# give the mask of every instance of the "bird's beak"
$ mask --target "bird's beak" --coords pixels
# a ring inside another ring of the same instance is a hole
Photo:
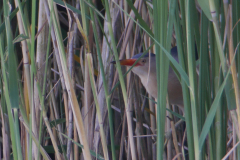
[[[136,61],[136,59],[123,59],[125,60],[120,60],[120,64],[126,66],[132,66]],[[116,64],[116,61],[112,61],[111,63]],[[141,65],[137,63],[135,66]]]

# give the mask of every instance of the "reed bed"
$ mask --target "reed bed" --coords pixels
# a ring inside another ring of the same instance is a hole
[[[155,160],[186,159],[193,160],[240,159],[240,95],[239,90],[240,52],[239,48],[240,36],[240,1],[196,0],[155,0],[151,1],[135,0],[115,0],[111,1],[71,0],[66,1],[58,0],[2,0],[0,4],[0,56],[1,60],[0,79],[0,111],[1,115],[0,152],[0,159],[33,160],[44,159],[69,159],[73,160],[84,159]],[[118,59],[129,58],[140,52],[156,53],[156,59],[158,98],[156,99],[148,95],[139,78],[131,72],[132,67],[122,67]],[[167,88],[169,67],[173,68],[182,86],[184,108],[168,104],[168,97]],[[171,56],[170,51],[173,46],[177,46],[179,60],[178,62]],[[116,60],[116,66],[110,62]]]

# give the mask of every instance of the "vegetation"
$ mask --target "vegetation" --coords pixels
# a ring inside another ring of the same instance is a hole
[[[240,148],[239,144],[240,134],[240,95],[239,90],[240,52],[239,48],[240,36],[240,1],[200,0],[155,0],[151,1],[143,0],[108,1],[74,0],[69,1],[55,0],[2,0],[0,4],[0,89],[1,97],[0,101],[1,133],[1,158],[6,159],[111,159],[131,159],[135,160],[168,159],[212,159],[240,159]],[[154,101],[148,94],[142,85],[138,77],[130,72],[131,68],[121,67],[118,59],[128,58],[140,52],[152,52],[156,54],[158,87],[158,99]],[[184,109],[177,106],[169,106],[167,97],[168,70],[169,66],[173,68],[182,85]],[[170,49],[177,45],[179,63],[171,56]],[[109,62],[116,60],[116,66]]]

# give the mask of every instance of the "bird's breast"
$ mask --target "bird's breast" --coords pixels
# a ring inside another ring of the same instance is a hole
[[[182,89],[181,85],[178,79],[174,73],[171,73],[171,69],[170,72],[168,79],[168,90],[169,102],[170,104],[174,104],[179,106],[183,106],[183,102]],[[143,85],[146,89],[148,93],[156,99],[157,99],[157,91],[158,89],[157,84],[157,80],[156,75],[149,74],[148,76],[139,76]]]
[[[141,81],[143,85],[146,89],[149,94],[155,98],[157,98],[157,81],[156,76],[154,76],[150,74],[148,76],[140,77]]]

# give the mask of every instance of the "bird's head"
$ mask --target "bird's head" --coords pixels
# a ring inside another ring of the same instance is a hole
[[[132,57],[133,58],[127,59],[120,60],[120,64],[124,66],[133,66],[134,63],[138,60],[138,61],[134,67],[133,67],[132,71],[136,74],[141,77],[142,76],[147,76],[149,72],[150,73],[156,73],[156,63],[155,54],[151,53],[151,54],[148,53],[141,57],[143,53],[140,53],[135,55]],[[114,63],[115,63],[115,61],[111,62]]]

